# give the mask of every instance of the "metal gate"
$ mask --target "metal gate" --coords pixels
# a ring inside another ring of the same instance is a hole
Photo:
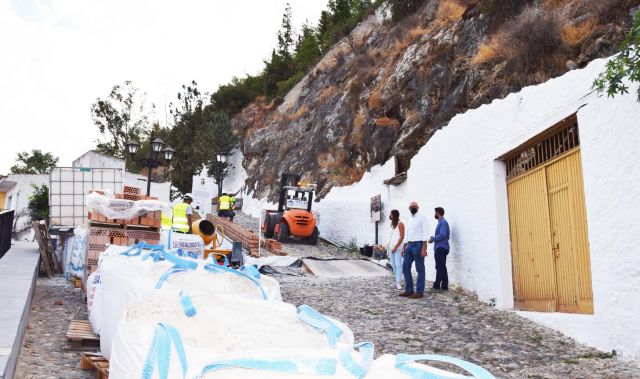
[[[574,117],[553,128],[553,132],[535,141],[507,160],[509,211],[515,304],[518,309],[550,312],[593,313],[593,303],[586,214],[577,124]],[[537,158],[535,152],[550,152]]]

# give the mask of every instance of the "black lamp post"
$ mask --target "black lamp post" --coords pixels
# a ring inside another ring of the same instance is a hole
[[[145,195],[150,196],[152,168],[163,166],[163,165],[168,166],[175,152],[175,150],[169,146],[165,147],[165,143],[159,138],[154,138],[153,131],[150,138],[151,142],[151,150],[150,155],[146,158],[136,160],[136,162],[144,162],[148,171],[147,191]],[[127,151],[135,161],[135,156],[141,146],[139,142],[132,138],[126,144]],[[158,159],[158,155],[162,152],[164,156],[164,162],[159,160]]]
[[[223,182],[224,164],[227,160],[227,156],[224,154],[217,154],[216,159],[218,163],[218,196],[219,198],[222,194]]]

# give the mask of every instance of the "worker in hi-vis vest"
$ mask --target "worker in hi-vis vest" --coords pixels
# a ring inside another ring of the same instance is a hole
[[[191,205],[193,200],[191,193],[186,193],[183,198],[183,202],[178,204],[174,205],[173,210],[173,229],[180,232],[187,233],[192,233],[191,227],[192,223],[192,219],[193,211]]]
[[[220,195],[218,206],[218,217],[225,217],[230,219],[232,222],[235,215],[233,211],[233,207],[235,202],[235,197],[230,195],[224,192],[221,197]]]

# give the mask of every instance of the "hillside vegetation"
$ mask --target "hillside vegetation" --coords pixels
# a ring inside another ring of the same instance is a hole
[[[342,37],[330,49],[326,46],[320,48],[317,63],[297,70],[294,75],[271,84],[268,90],[257,90],[244,97],[233,110],[227,106],[226,111],[236,113],[231,122],[243,136],[244,165],[249,175],[247,184],[257,197],[275,198],[279,174],[284,171],[302,173],[307,180],[318,184],[321,197],[334,186],[347,185],[360,180],[368,169],[395,156],[398,173],[408,170],[410,160],[432,135],[455,115],[502,97],[525,86],[540,83],[570,70],[584,66],[593,59],[613,54],[632,22],[632,10],[640,2],[623,0],[520,1],[427,0],[406,2],[394,1],[375,9],[361,8],[355,20],[362,19],[352,31],[335,34]],[[248,77],[226,87],[235,90],[254,81],[259,84],[264,78]]]

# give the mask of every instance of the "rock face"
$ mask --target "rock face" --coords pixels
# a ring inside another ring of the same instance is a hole
[[[260,97],[233,118],[233,125],[245,135],[243,146],[244,166],[248,174],[247,185],[255,197],[276,200],[280,174],[284,172],[300,173],[306,181],[317,184],[319,198],[327,194],[332,187],[348,185],[361,179],[367,170],[395,156],[398,174],[407,170],[410,160],[438,129],[446,125],[454,115],[490,102],[528,85],[537,84],[572,69],[585,66],[590,60],[611,55],[622,40],[631,21],[629,13],[633,1],[606,0],[610,7],[601,5],[594,0],[577,0],[519,8],[512,14],[499,12],[480,3],[430,0],[415,14],[393,25],[383,7],[360,23],[351,36],[334,46],[300,83],[278,104]],[[544,22],[552,22],[552,33]]]

